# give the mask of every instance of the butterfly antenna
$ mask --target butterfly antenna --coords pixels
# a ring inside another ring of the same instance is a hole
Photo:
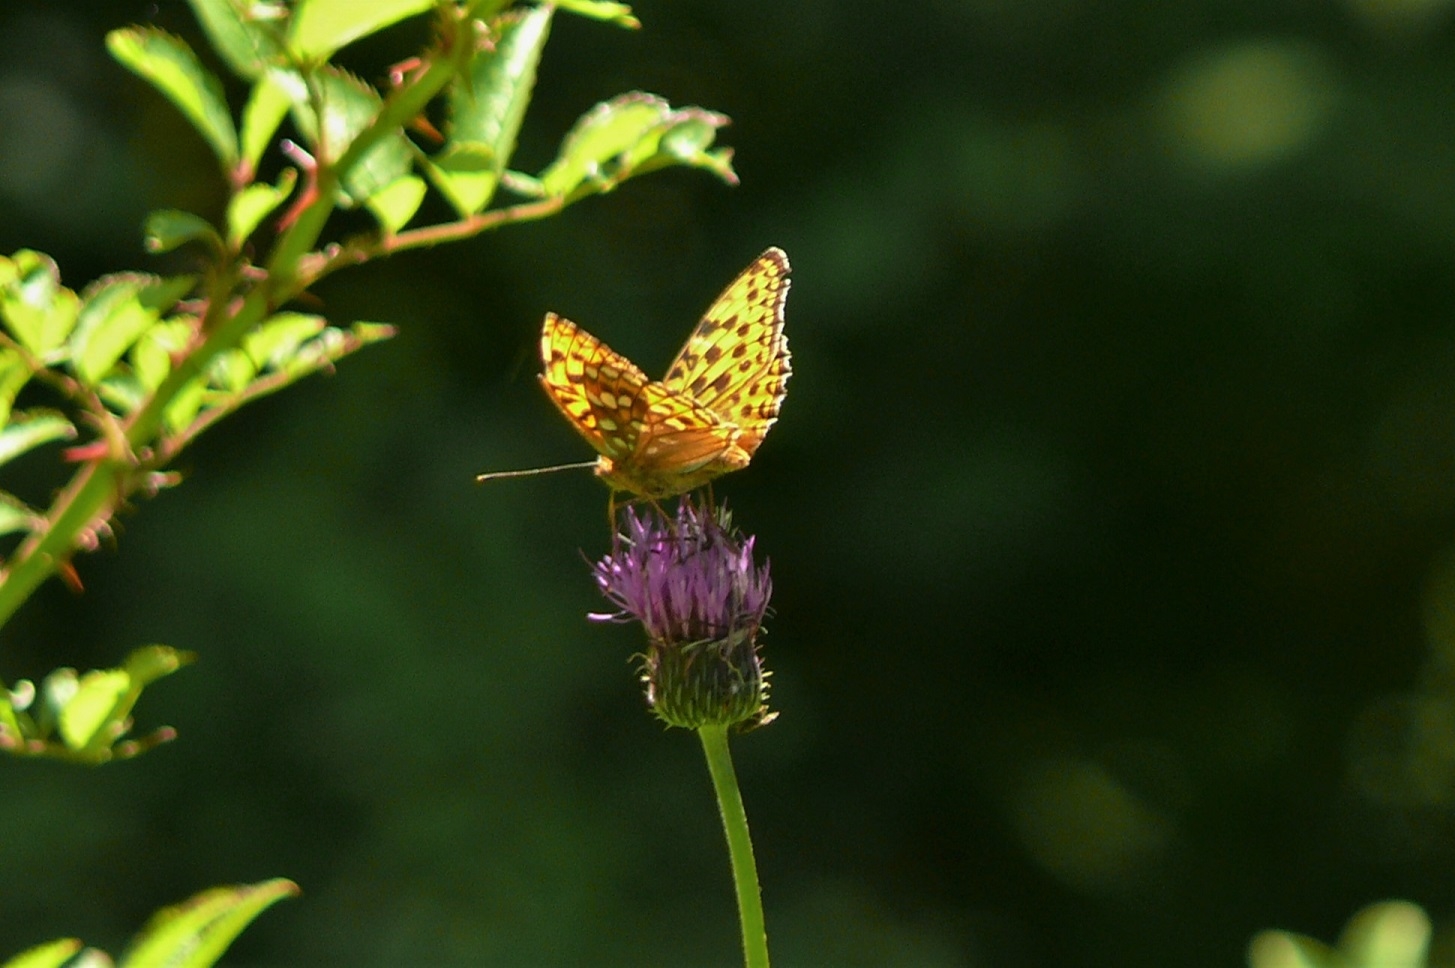
[[[590,468],[595,467],[598,462],[594,461],[576,462],[548,467],[509,471],[483,473],[476,476],[477,483],[500,479],[535,476],[559,471]]]

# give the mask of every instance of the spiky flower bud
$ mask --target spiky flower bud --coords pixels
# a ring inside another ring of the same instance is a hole
[[[596,620],[641,622],[649,639],[641,670],[649,708],[667,724],[693,729],[712,724],[749,728],[767,723],[767,674],[762,666],[757,643],[772,591],[768,565],[756,566],[753,559],[754,539],[734,529],[726,509],[712,510],[683,499],[671,520],[663,521],[656,513],[627,508],[625,531],[615,537],[613,550],[594,565],[593,574],[605,597],[618,609],[614,613],[591,615]]]

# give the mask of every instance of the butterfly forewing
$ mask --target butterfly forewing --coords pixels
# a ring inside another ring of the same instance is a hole
[[[540,380],[548,395],[571,423],[599,453],[615,458],[627,457],[636,450],[639,435],[644,428],[649,406],[643,392],[650,382],[644,373],[629,360],[571,322],[552,313],[547,313],[541,339],[543,370]]]
[[[668,371],[663,383],[688,395],[740,431],[736,443],[750,458],[778,415],[791,371],[789,350],[783,328],[790,269],[786,254],[772,247],[750,264],[713,302]]]

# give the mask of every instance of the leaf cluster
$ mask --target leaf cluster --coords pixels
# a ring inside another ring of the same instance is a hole
[[[211,148],[230,192],[221,225],[189,211],[154,211],[143,226],[147,249],[157,254],[184,248],[200,268],[189,275],[115,274],[76,291],[63,285],[59,268],[45,254],[24,250],[0,259],[0,464],[51,443],[72,442],[61,457],[75,468],[69,483],[43,508],[0,489],[0,532],[18,542],[0,573],[0,625],[53,574],[81,586],[73,558],[109,536],[118,510],[179,481],[169,468],[199,434],[247,404],[393,335],[392,325],[363,321],[336,327],[320,315],[284,308],[323,276],[394,252],[463,239],[501,226],[545,217],[641,174],[672,165],[703,168],[734,183],[730,150],[712,146],[727,117],[696,107],[674,108],[662,97],[633,91],[593,107],[564,135],[556,158],[533,175],[509,168],[553,19],[560,9],[630,28],[639,26],[625,5],[589,0],[515,7],[491,0],[305,0],[292,6],[243,0],[188,0],[219,60],[249,89],[239,112],[226,101],[223,82],[181,38],[151,27],[113,30],[106,42],[115,59],[169,99]],[[118,717],[81,736],[44,728],[64,710],[29,716],[34,687],[21,682],[0,718],[0,747],[21,753],[103,760],[91,746],[98,735],[119,739],[130,723]],[[434,40],[376,86],[329,62],[341,48],[406,18],[431,15]],[[351,207],[370,212],[376,228],[348,238],[328,239],[329,217]],[[409,227],[432,188],[452,215],[441,222]],[[271,182],[257,178],[266,152],[276,146],[286,164]],[[50,701],[68,692],[41,688]]]
[[[240,108],[229,103],[223,81],[182,38],[148,26],[114,30],[106,39],[112,57],[170,101],[211,149],[229,196],[219,222],[175,208],[152,212],[144,224],[144,245],[153,253],[179,252],[196,270],[179,276],[120,272],[71,289],[50,257],[28,249],[0,256],[0,466],[53,444],[69,477],[45,502],[0,489],[0,535],[13,544],[0,562],[0,626],[46,581],[58,576],[79,591],[78,557],[113,535],[117,513],[181,480],[172,469],[180,453],[203,432],[239,409],[393,335],[393,325],[364,321],[341,325],[290,306],[322,277],[395,252],[463,239],[507,225],[544,218],[639,175],[669,166],[699,167],[735,184],[730,150],[713,145],[727,117],[698,107],[676,108],[659,96],[633,91],[588,109],[563,137],[555,159],[533,174],[510,168],[553,19],[562,11],[629,28],[640,26],[627,6],[605,0],[571,0],[514,7],[508,0],[188,0],[215,57],[247,90]],[[145,687],[194,660],[190,653],[155,644],[136,650],[117,668],[80,672],[64,666],[39,680],[0,687],[0,751],[90,765],[135,756],[176,735],[168,726],[131,739],[132,711]],[[210,965],[249,920],[296,887],[282,880],[209,892],[157,916],[122,961],[127,964]],[[431,42],[375,84],[331,63],[343,47],[416,15],[432,19]],[[30,966],[110,962],[69,939],[32,949],[8,964]],[[367,212],[374,227],[348,238],[330,234],[334,214],[347,208]],[[417,225],[432,191],[443,219]]]

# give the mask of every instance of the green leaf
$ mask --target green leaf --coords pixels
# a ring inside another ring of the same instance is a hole
[[[256,377],[257,369],[248,354],[236,347],[216,355],[208,366],[209,381],[212,385],[229,392],[240,392]]]
[[[172,968],[205,968],[216,963],[240,932],[261,913],[279,900],[299,894],[297,884],[280,878],[251,885],[238,885],[207,890],[178,905],[159,911],[136,937],[120,963],[121,968],[152,968],[162,964]]]
[[[453,81],[449,97],[450,144],[427,170],[443,194],[463,217],[481,211],[490,201],[513,152],[536,79],[540,57],[549,36],[553,7],[542,5],[502,17],[496,24],[498,35],[493,46],[475,52],[467,75]]]
[[[338,360],[364,346],[390,338],[396,333],[395,327],[389,325],[358,322],[346,330],[331,326],[300,347],[298,353],[286,362],[283,369],[295,379],[332,366]]]
[[[291,193],[296,182],[297,175],[295,169],[287,168],[281,172],[277,184],[255,183],[235,194],[229,201],[227,209],[228,244],[233,252],[238,251],[264,218],[277,208]]]
[[[176,210],[157,210],[149,213],[144,223],[144,244],[148,251],[154,253],[165,253],[191,241],[205,241],[219,253],[223,251],[221,239],[212,225],[200,216],[188,212]]]
[[[96,388],[96,392],[102,401],[115,412],[125,416],[133,413],[144,405],[151,393],[134,374],[119,366],[105,376]]]
[[[373,121],[382,108],[383,101],[374,89],[354,76],[336,68],[324,67],[315,72],[312,79],[315,88],[314,101],[320,106],[323,120],[321,126],[312,104],[294,105],[295,122],[314,147],[315,153],[324,164],[341,157],[355,137]],[[348,200],[355,205],[410,172],[414,150],[402,133],[396,132],[383,137],[366,152],[350,170],[341,174]]]
[[[696,107],[674,109],[662,98],[635,91],[602,103],[583,116],[564,139],[558,158],[540,176],[543,189],[552,196],[569,195],[579,190],[605,191],[635,175],[670,165],[683,165],[710,169],[731,184],[737,183],[729,149],[706,150],[715,138],[716,131],[730,122],[728,117]]]
[[[76,374],[87,386],[93,386],[103,378],[132,344],[186,293],[195,286],[195,278],[189,276],[161,278],[136,274],[119,274],[102,278],[88,290],[71,343],[71,363]]]
[[[298,346],[324,329],[327,322],[320,316],[290,312],[275,314],[242,339],[242,347],[252,359],[257,369],[277,369],[296,352]]]
[[[556,0],[557,5],[563,9],[579,15],[600,21],[611,22],[630,29],[640,28],[640,21],[635,18],[629,5],[605,0]]]
[[[73,668],[58,668],[42,679],[35,718],[27,730],[25,720],[18,720],[26,737],[45,741],[42,753],[75,762],[99,764],[118,756],[131,757],[173,737],[176,733],[166,727],[140,739],[119,740],[130,729],[132,710],[145,687],[195,660],[195,654],[154,644],[131,652],[122,668],[91,671],[79,676]],[[59,732],[59,745],[49,739]]]
[[[42,516],[13,495],[0,491],[0,534],[27,533],[33,531],[45,521]]]
[[[162,321],[146,330],[132,347],[130,354],[133,374],[143,391],[148,394],[155,390],[171,371],[173,358],[185,350],[195,331],[195,319],[181,318]]]
[[[600,178],[605,165],[633,149],[670,115],[670,105],[664,100],[652,95],[636,92],[601,103],[580,118],[563,141],[558,157],[539,177],[548,195],[556,196],[568,194],[587,178]]]
[[[276,25],[286,19],[287,9],[283,4],[238,0],[188,0],[212,47],[236,75],[247,80],[255,80],[268,65],[281,62],[285,56],[285,50]]]
[[[5,961],[0,968],[60,968],[68,963],[73,956],[82,949],[84,943],[77,939],[59,939],[35,946]]]
[[[9,422],[0,433],[0,464],[6,463],[18,456],[35,448],[54,441],[74,439],[76,431],[73,425],[57,412],[37,408],[21,413],[13,413]]]
[[[737,185],[739,179],[731,166],[732,150],[725,148],[714,151],[707,150],[714,142],[717,130],[729,122],[725,116],[695,108],[689,108],[675,113],[672,122],[661,134],[659,148],[654,157],[643,158],[636,166],[636,174],[675,163],[712,170],[727,184]]]
[[[163,423],[167,430],[173,433],[181,433],[190,425],[202,408],[207,390],[207,376],[203,374],[189,381],[180,388],[164,410]]]
[[[107,36],[107,48],[121,64],[153,85],[183,113],[210,145],[225,168],[231,169],[238,161],[237,138],[219,79],[204,67],[188,45],[180,38],[159,30],[133,27],[111,31]]]
[[[1424,968],[1431,937],[1431,924],[1429,918],[1421,908],[1407,901],[1389,901],[1371,905],[1358,912],[1346,925],[1337,947],[1352,968]]]
[[[306,86],[301,77],[294,72],[281,70],[270,70],[259,77],[255,82],[243,111],[241,134],[243,160],[249,172],[256,170],[263,153],[267,148],[283,118],[297,99],[296,94],[306,99]]]
[[[355,40],[378,31],[401,20],[432,8],[435,0],[371,0],[361,3],[356,0],[300,0],[296,8],[289,37],[290,46],[299,59],[311,62],[321,62],[328,59],[333,53]]]
[[[196,661],[196,653],[158,644],[153,644],[133,650],[126,658],[124,669],[139,690],[163,678]]]
[[[47,737],[54,731],[60,714],[76,693],[79,687],[79,681],[75,668],[62,667],[53,670],[42,680],[38,693],[39,703],[36,709],[38,734]]]
[[[341,358],[367,345],[390,338],[396,333],[395,327],[389,325],[357,322],[347,330],[333,327],[326,328],[318,336],[299,347],[298,352],[285,362],[281,369],[290,376],[289,383],[320,370],[329,369]]]
[[[48,363],[55,362],[65,354],[52,352],[60,347],[76,324],[81,301],[73,291],[61,286],[58,267],[48,256],[28,250],[20,250],[10,259],[0,258],[0,318],[22,346]]]
[[[0,349],[0,427],[4,426],[9,420],[12,405],[21,388],[28,382],[32,374],[28,365],[19,350],[11,348]]]
[[[425,170],[434,184],[460,216],[467,217],[483,209],[493,195],[499,180],[499,167],[495,164],[492,150],[484,144],[453,141],[439,154],[425,163]]]
[[[425,182],[415,175],[405,175],[389,185],[376,191],[367,198],[366,204],[369,209],[390,234],[396,233],[414,216],[428,191]]]
[[[121,670],[92,670],[79,678],[74,694],[60,711],[58,721],[60,737],[71,750],[78,750],[90,746],[104,728],[119,726],[115,712],[125,699],[132,687],[131,677]],[[119,729],[115,735],[103,737],[106,746],[120,734]]]
[[[1249,946],[1248,961],[1250,968],[1348,968],[1331,948],[1313,939],[1287,932],[1275,931],[1264,931],[1255,936]]]
[[[502,175],[501,180],[502,184],[515,194],[528,198],[544,198],[546,194],[545,187],[537,177],[519,171],[507,170]]]

